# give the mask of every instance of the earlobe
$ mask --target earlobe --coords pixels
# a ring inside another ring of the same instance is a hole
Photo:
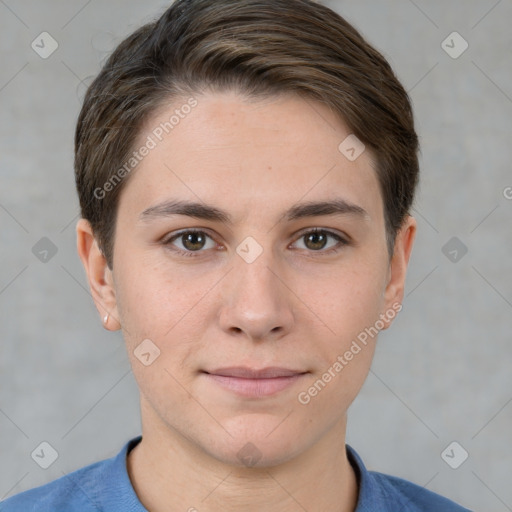
[[[108,267],[106,259],[100,249],[94,236],[92,228],[89,222],[83,218],[78,221],[76,226],[77,240],[77,250],[85,270],[93,300],[103,322],[104,327],[109,330],[116,330],[120,328],[120,324],[118,317],[117,305],[114,284],[113,286],[112,272]]]
[[[386,310],[383,313],[389,320],[385,322],[384,330],[389,327],[393,318],[395,317],[397,309],[397,305],[400,305],[400,311],[403,299],[407,269],[413,247],[417,226],[416,221],[412,216],[408,216],[404,222],[396,237],[394,251],[390,264],[388,274],[389,278],[384,292],[385,302],[384,300]],[[393,311],[390,316],[386,313]]]

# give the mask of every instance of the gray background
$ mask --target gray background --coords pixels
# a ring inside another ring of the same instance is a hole
[[[407,478],[475,510],[500,512],[512,509],[512,388],[511,383],[512,229],[512,174],[511,170],[512,96],[512,0],[431,1],[414,0],[325,1],[349,20],[388,58],[413,100],[422,147],[422,180],[415,208],[419,231],[409,270],[404,308],[391,329],[381,334],[371,374],[350,411],[348,442],[359,452],[368,468]],[[168,1],[26,1],[0,0],[0,37],[2,64],[0,71],[0,260],[0,499],[54,479],[87,464],[114,455],[129,438],[140,433],[138,394],[120,333],[104,332],[87,288],[85,274],[76,253],[75,231],[78,209],[72,167],[74,126],[85,88],[110,50],[135,28],[162,12]],[[44,471],[32,460],[31,453],[44,440],[60,453],[56,462]],[[447,466],[440,453],[455,440],[470,454],[458,470]],[[42,59],[30,46],[42,31],[48,31],[60,46],[48,59]],[[442,49],[441,42],[455,30],[470,44],[468,50],[455,60]],[[48,237],[59,251],[45,263],[36,258],[31,249],[43,237]],[[469,251],[453,263],[441,250],[454,235]]]

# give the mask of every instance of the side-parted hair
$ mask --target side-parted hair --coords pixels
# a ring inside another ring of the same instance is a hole
[[[383,201],[388,253],[392,256],[396,235],[412,205],[419,174],[418,141],[409,97],[385,58],[364,39],[357,30],[336,12],[313,0],[176,0],[158,19],[139,28],[117,46],[87,90],[77,124],[75,136],[75,176],[82,217],[90,222],[96,239],[109,267],[113,269],[113,251],[119,196],[136,166],[133,154],[143,124],[163,106],[179,100],[190,110],[194,105],[193,96],[205,92],[237,91],[247,98],[263,98],[290,92],[327,105],[372,152]]]

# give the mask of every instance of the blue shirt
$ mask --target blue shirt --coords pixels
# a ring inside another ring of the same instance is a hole
[[[127,442],[116,456],[81,468],[49,483],[20,493],[0,502],[0,512],[148,512],[140,502],[133,488],[128,475],[126,463],[127,453],[141,441],[142,435]],[[471,512],[441,496],[405,480],[380,473],[367,470],[357,453],[347,444],[347,455],[355,471],[359,486],[359,494],[356,512]]]

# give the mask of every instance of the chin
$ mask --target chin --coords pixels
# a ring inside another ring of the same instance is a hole
[[[275,417],[255,423],[255,414],[247,415],[246,424],[238,423],[238,429],[226,428],[231,436],[226,433],[212,442],[213,434],[208,436],[203,448],[211,456],[223,463],[242,468],[260,468],[277,466],[290,460],[301,452],[300,443],[297,443],[298,434],[285,428],[283,424],[279,425],[281,420]]]

